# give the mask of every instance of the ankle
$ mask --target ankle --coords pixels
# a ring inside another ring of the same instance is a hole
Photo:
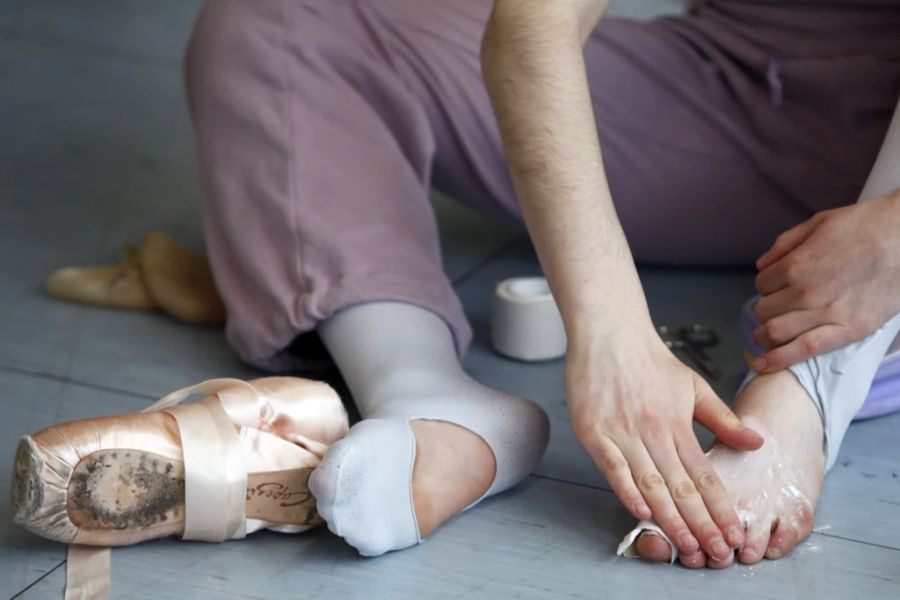
[[[461,369],[435,368],[431,365],[415,364],[405,364],[373,375],[369,380],[369,384],[354,392],[354,400],[361,406],[377,407],[386,402],[392,403],[406,399],[413,401],[417,399],[458,396],[465,393],[475,382]]]
[[[824,461],[825,436],[822,418],[816,403],[792,372],[786,369],[775,373],[760,375],[747,386],[735,402],[734,411],[746,424],[759,432],[767,440],[774,439],[781,446],[805,451],[809,448],[822,448],[822,457]]]

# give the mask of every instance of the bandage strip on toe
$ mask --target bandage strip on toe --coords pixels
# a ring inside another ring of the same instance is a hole
[[[863,340],[811,358],[789,368],[816,405],[823,423],[826,472],[835,464],[841,443],[849,425],[865,401],[876,373],[882,365],[885,356],[900,333],[900,313]],[[678,550],[653,520],[641,522],[625,536],[616,554],[630,558],[639,557],[635,547],[638,537],[645,531],[653,531],[665,539],[672,549],[672,562],[677,558]],[[758,375],[752,370],[745,379],[738,394]]]
[[[490,487],[470,508],[485,498],[508,489],[526,477],[541,457],[549,437],[549,425],[545,412],[529,400],[501,395],[474,398],[472,390],[462,390],[443,399],[387,402],[380,407],[377,416],[358,423],[344,439],[335,443],[310,479],[310,489],[318,500],[318,511],[332,532],[342,537],[364,556],[376,556],[422,542],[413,503],[412,481],[416,444],[410,422],[421,419],[444,421],[461,426],[480,436],[492,450],[496,464],[495,477]]]

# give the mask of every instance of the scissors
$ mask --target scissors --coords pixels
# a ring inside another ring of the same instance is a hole
[[[719,341],[719,336],[712,328],[698,324],[687,326],[677,327],[660,326],[657,330],[667,347],[673,350],[681,350],[688,354],[701,370],[713,379],[719,379],[720,371],[713,361],[706,353],[704,348],[717,345]]]

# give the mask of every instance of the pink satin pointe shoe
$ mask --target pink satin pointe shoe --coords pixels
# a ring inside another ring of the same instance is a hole
[[[171,393],[143,412],[79,420],[52,426],[21,439],[16,455],[11,486],[13,519],[34,533],[67,544],[98,546],[126,545],[167,536],[214,542],[235,539],[262,528],[291,533],[303,531],[321,523],[307,481],[330,445],[348,433],[348,417],[338,395],[327,384],[291,377],[268,377],[247,382],[235,379],[214,379]],[[186,397],[203,394],[200,402],[180,404]],[[79,597],[103,597],[102,593]]]

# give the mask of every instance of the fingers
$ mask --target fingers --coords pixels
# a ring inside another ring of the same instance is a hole
[[[692,553],[699,549],[700,545],[683,519],[671,496],[667,482],[657,468],[654,462],[643,445],[639,444],[625,453],[629,463],[632,467],[637,484],[652,512],[653,517],[666,534],[678,548],[680,552]],[[675,454],[673,447],[670,454]]]
[[[689,554],[679,554],[679,560],[682,565],[688,568],[695,569],[705,567],[708,559],[701,549],[699,551]]]
[[[695,483],[683,466],[678,452],[671,438],[654,439],[650,437],[645,442],[651,456],[667,484],[667,490],[683,520],[706,554],[717,560],[725,560],[732,550],[723,538],[722,531],[713,520]],[[721,493],[727,505],[727,498],[721,485],[711,487],[706,479],[703,483],[707,488],[707,494],[712,496]],[[714,473],[710,464],[707,472],[711,474],[712,479],[718,482],[718,478]],[[735,514],[732,519],[737,525],[738,519]],[[658,521],[660,517],[653,511]],[[741,536],[737,544],[743,541]],[[663,530],[669,533],[664,525]]]
[[[702,451],[691,430],[676,438],[679,455],[690,477],[695,483],[701,497],[718,531],[723,532],[729,548],[727,554],[733,554],[732,549],[740,548],[745,542],[744,529],[732,505],[731,498],[709,459]],[[722,560],[724,554],[707,552],[714,560]]]
[[[712,569],[722,569],[727,567],[733,564],[735,556],[732,551],[725,559],[721,560],[715,560],[710,557],[707,561],[706,566]]]
[[[790,229],[778,236],[775,241],[772,247],[759,258],[756,263],[757,269],[761,271],[778,261],[805,241],[817,227],[821,219],[820,215],[815,215],[814,217]]]
[[[740,450],[755,450],[760,448],[764,441],[760,434],[744,426],[739,419],[733,412],[715,393],[704,380],[697,375],[694,380],[696,398],[694,414],[694,419],[708,429],[721,441],[727,445]]]
[[[597,466],[603,473],[616,495],[626,508],[636,519],[643,520],[651,518],[651,511],[635,483],[629,464],[615,443],[606,436],[599,436],[594,442],[585,445]]]
[[[641,558],[646,560],[669,563],[671,560],[671,546],[666,540],[657,534],[651,531],[646,531],[638,537],[636,544],[636,549]],[[681,564],[687,568],[696,569],[706,566],[707,560],[705,553],[700,549],[692,553],[680,553],[678,559]]]
[[[788,286],[786,271],[787,261],[783,260],[779,260],[766,267],[758,273],[755,279],[755,286],[760,295],[768,295],[773,293]]]
[[[753,332],[753,338],[756,343],[768,350],[787,343],[804,333],[821,324],[820,319],[813,311],[805,310],[796,310],[773,318],[757,327]]]
[[[808,331],[786,344],[773,349],[754,361],[754,369],[760,373],[770,373],[786,368],[820,354],[845,345],[853,340],[849,332],[839,325],[827,324]]]
[[[811,306],[805,306],[803,301],[799,296],[797,288],[792,287],[786,287],[759,299],[753,307],[753,313],[762,324],[778,316],[797,310],[808,310]]]

